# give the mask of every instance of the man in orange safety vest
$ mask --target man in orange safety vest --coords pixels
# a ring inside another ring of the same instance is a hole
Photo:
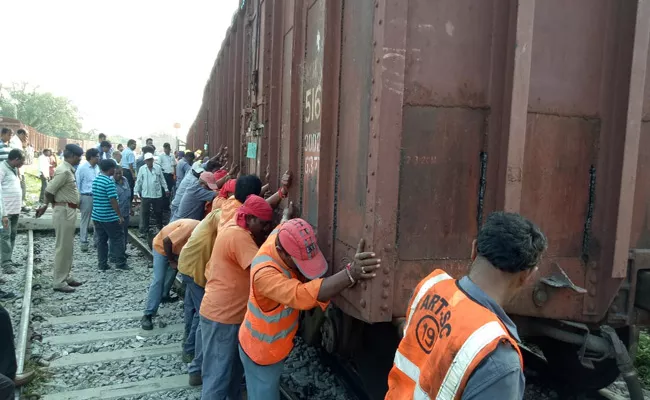
[[[518,346],[519,339],[516,327],[501,307],[508,303],[533,273],[548,244],[545,236],[536,225],[515,213],[495,212],[488,217],[472,245],[472,264],[468,275],[457,281],[441,270],[435,270],[417,286],[408,306],[404,328],[404,336],[395,354],[394,365],[389,374],[387,400],[422,399],[465,400],[492,399],[507,400],[522,399],[525,385],[522,356]]]
[[[327,271],[327,263],[317,244],[314,230],[308,222],[298,218],[289,220],[291,205],[286,211],[282,222],[271,234],[260,248],[251,265],[251,286],[246,313],[239,332],[239,352],[245,370],[248,400],[279,400],[279,387],[284,361],[293,348],[293,340],[298,328],[299,310],[308,310],[319,306],[324,309],[330,299],[347,288],[353,286],[360,280],[373,279],[380,264],[374,253],[364,251],[364,240],[360,241],[354,261],[329,277],[321,278]]]

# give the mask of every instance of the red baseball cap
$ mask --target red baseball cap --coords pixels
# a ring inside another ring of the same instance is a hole
[[[216,181],[214,174],[206,171],[206,172],[201,173],[200,177],[199,179],[205,182],[211,190],[215,190],[219,189],[216,183],[217,179]]]
[[[311,280],[322,277],[326,273],[328,266],[324,257],[317,244],[316,236],[312,227],[309,223],[302,219],[297,218],[287,221],[282,225],[278,234],[278,238],[283,248],[290,256],[302,274],[307,278]]]
[[[228,174],[228,171],[224,170],[219,170],[214,172],[214,176],[216,180],[219,180],[224,177]]]

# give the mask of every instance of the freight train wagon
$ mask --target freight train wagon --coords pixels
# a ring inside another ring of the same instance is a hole
[[[360,329],[389,325],[395,333],[416,283],[436,267],[460,278],[468,269],[471,243],[487,214],[498,209],[518,212],[538,223],[549,238],[549,249],[534,279],[506,309],[516,320],[525,341],[538,342],[557,372],[569,372],[574,385],[604,387],[618,375],[614,352],[601,326],[612,326],[627,346],[635,347],[637,327],[649,325],[650,294],[650,79],[646,79],[649,52],[650,2],[637,0],[243,0],[216,60],[203,95],[203,103],[187,138],[188,148],[208,148],[212,154],[224,143],[246,172],[264,176],[268,166],[273,183],[288,169],[297,178],[289,196],[302,207],[302,216],[317,228],[320,243],[334,273],[353,256],[358,239],[363,237],[384,262],[379,278],[344,292],[324,316],[307,315],[306,324],[318,320],[323,343],[329,351],[351,354],[357,349]]]

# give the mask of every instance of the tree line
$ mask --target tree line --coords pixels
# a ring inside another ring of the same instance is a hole
[[[94,139],[98,136],[96,130],[82,132],[82,118],[77,107],[67,98],[63,96],[57,96],[51,93],[38,91],[38,86],[34,86],[24,82],[14,82],[8,85],[0,84],[0,116],[17,119],[46,135],[64,138],[83,139]]]

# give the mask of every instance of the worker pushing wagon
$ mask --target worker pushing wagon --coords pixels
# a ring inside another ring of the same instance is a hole
[[[246,314],[239,332],[239,353],[245,371],[248,400],[268,400],[279,399],[279,387],[284,361],[293,348],[293,339],[297,331],[300,310],[308,310],[317,307],[325,309],[330,299],[347,288],[352,287],[359,281],[374,278],[376,270],[380,267],[380,261],[373,252],[364,252],[365,242],[361,239],[353,261],[335,274],[326,278],[320,278],[327,272],[327,263],[317,244],[314,231],[310,224],[301,219],[289,219],[291,211],[286,211],[282,223],[273,230],[254,258],[251,267],[250,291]]]

